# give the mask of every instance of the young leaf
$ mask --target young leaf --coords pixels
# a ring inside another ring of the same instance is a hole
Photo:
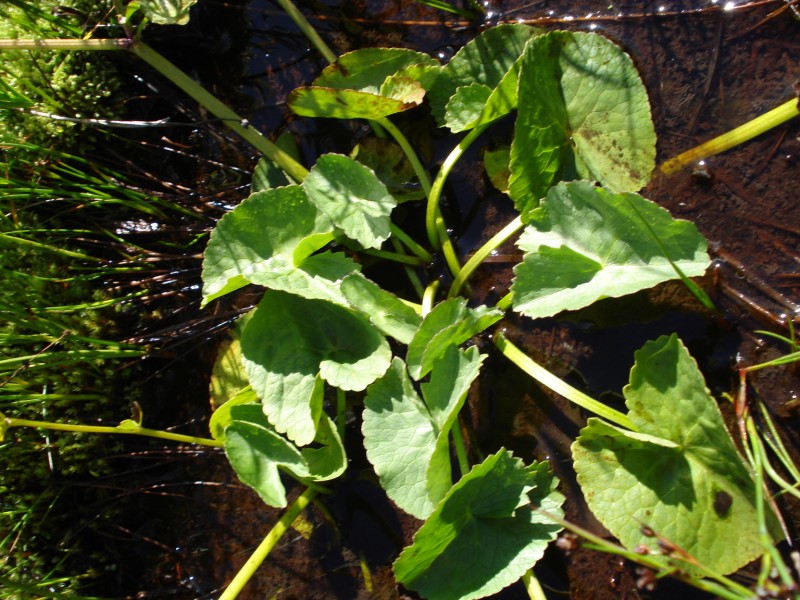
[[[348,237],[357,241],[364,247],[378,248],[390,235],[390,216],[396,202],[385,186],[372,171],[350,157],[336,154],[327,154],[319,158],[302,184],[308,196],[318,209],[328,217],[335,226],[341,229]]]
[[[296,114],[302,116],[324,118],[351,119],[379,119],[414,108],[421,102],[423,88],[418,83],[406,98],[388,97],[355,90],[344,90],[321,87],[305,87],[297,88],[291,92],[288,98],[289,108]]]
[[[203,262],[203,304],[246,285],[255,273],[272,271],[276,260],[282,266],[296,264],[332,239],[333,228],[329,221],[308,199],[300,186],[287,186],[253,194],[232,211],[223,216],[211,234]],[[298,248],[302,248],[302,252],[298,254]]]
[[[307,445],[314,439],[321,410],[323,381],[345,390],[361,391],[386,371],[392,357],[387,342],[365,317],[349,309],[322,300],[308,300],[282,292],[269,290],[265,295],[243,332],[241,345],[244,365],[251,385],[263,403],[265,413],[278,432],[284,433],[299,445]]]
[[[618,297],[651,287],[659,283],[679,277],[667,256],[689,277],[702,275],[709,264],[706,241],[691,222],[672,218],[666,210],[634,193],[612,193],[588,182],[578,181],[558,185],[550,189],[541,207],[531,211],[528,224],[517,244],[525,253],[523,261],[514,268],[515,278],[512,286],[514,309],[532,318],[551,316],[561,311],[582,308],[603,297]]]
[[[623,390],[630,418],[638,429],[637,434],[612,426],[598,419],[591,418],[572,448],[579,483],[594,514],[629,549],[644,544],[658,554],[658,540],[642,534],[643,524],[684,550],[717,573],[730,573],[761,555],[764,549],[760,539],[753,481],[726,429],[717,405],[709,393],[695,362],[676,335],[649,342],[637,352],[629,383]]]
[[[400,508],[419,518],[427,517],[452,486],[449,441],[448,434],[463,404],[471,383],[477,377],[483,357],[474,347],[465,352],[451,345],[442,358],[433,365],[430,382],[422,386],[423,402],[415,392],[402,360],[395,358],[389,371],[369,387],[365,400],[362,429],[367,455],[388,495]]]
[[[440,303],[426,316],[416,334],[409,344],[407,355],[408,371],[415,380],[419,380],[430,371],[435,361],[445,353],[449,346],[457,346],[484,330],[503,317],[502,311],[481,306],[475,309],[467,308],[465,298],[453,298]]]
[[[422,81],[427,90],[432,113],[440,125],[452,125],[444,118],[448,103],[460,87],[478,84],[487,89],[480,92],[488,101],[491,90],[496,89],[521,54],[527,41],[540,33],[540,29],[520,24],[506,24],[488,29],[467,44],[443,67],[429,69]],[[470,103],[473,107],[468,120],[465,116],[462,122],[452,124],[459,132],[466,122],[476,118],[480,112],[474,109],[474,104]],[[476,96],[472,92],[468,92],[473,102]],[[452,109],[451,116],[457,117]]]
[[[554,539],[561,527],[531,508],[539,507],[552,514],[560,516],[563,497],[555,489],[557,482],[550,473],[546,463],[537,463],[527,466],[505,450],[501,450],[476,467],[455,484],[416,534],[412,545],[404,550],[393,566],[397,581],[429,600],[466,600],[488,596],[515,582],[541,558],[548,543]]]
[[[537,203],[549,187],[559,180],[581,178],[597,180],[613,191],[635,191],[646,185],[655,163],[655,133],[645,88],[630,57],[616,45],[599,35],[591,33],[556,31],[534,38],[527,46],[522,60],[518,94],[518,112],[512,149],[510,193],[520,211],[524,213]]]

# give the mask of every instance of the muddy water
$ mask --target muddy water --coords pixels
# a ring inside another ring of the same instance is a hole
[[[736,364],[753,364],[786,350],[755,330],[782,331],[780,316],[797,303],[800,224],[797,213],[799,123],[793,122],[725,155],[708,160],[701,173],[689,169],[668,177],[656,177],[644,193],[679,217],[691,219],[713,243],[720,267],[702,282],[725,314],[709,314],[679,285],[671,284],[556,319],[536,321],[511,317],[506,324],[510,338],[541,363],[593,396],[617,403],[632,363],[633,351],[659,335],[677,331],[697,359],[715,394],[734,391]],[[688,3],[638,4],[581,3],[579,14],[574,4],[497,2],[492,8],[498,18],[528,19],[546,25],[599,31],[624,45],[640,68],[651,96],[661,161],[762,113],[791,97],[793,84],[800,76],[800,24],[786,11],[767,19],[782,4],[728,11]],[[143,495],[138,534],[147,550],[128,554],[118,567],[119,590],[141,592],[141,597],[215,598],[279,516],[233,479],[220,453],[170,454],[172,467],[159,475],[171,493]],[[335,494],[305,515],[308,527],[289,533],[240,598],[413,598],[395,586],[390,564],[420,524],[396,510],[379,490],[363,456],[353,444],[349,474],[335,486]],[[246,51],[242,71],[220,92],[239,104],[252,124],[266,131],[294,133],[307,164],[326,151],[349,152],[353,140],[366,134],[364,125],[297,119],[284,108],[285,97],[294,87],[309,82],[324,65],[289,20],[268,2],[214,8],[230,12],[245,29],[216,32],[222,48]],[[466,418],[470,442],[488,453],[504,445],[526,460],[549,458],[568,498],[568,517],[601,534],[605,533],[583,505],[568,458],[570,445],[587,416],[541,389],[483,343],[489,358],[478,386],[470,395]],[[350,2],[316,4],[303,9],[338,53],[372,44],[411,47],[447,57],[479,30],[411,2]],[[672,597],[691,593],[665,581],[653,593],[636,587],[641,573],[613,558],[585,551],[564,552],[551,547],[538,572],[551,597],[600,598]],[[451,176],[444,211],[466,256],[511,219],[510,203],[494,191],[475,166],[482,149],[507,140],[502,127],[485,135]],[[800,383],[796,369],[778,368],[751,376],[751,393],[767,402],[795,456],[799,443],[796,404]],[[475,299],[496,299],[510,284],[509,262],[517,252],[511,244],[474,276]],[[435,163],[449,150],[453,139],[435,134],[412,137],[424,157]],[[184,398],[201,434],[206,412],[202,366],[191,396]],[[786,505],[793,535],[800,520],[796,506]],[[521,587],[511,587],[498,598],[527,598]],[[418,132],[413,113],[398,121]],[[213,352],[207,348],[198,358],[208,366]],[[204,64],[202,77],[213,78],[214,67]],[[351,439],[359,437],[356,420],[347,431]]]

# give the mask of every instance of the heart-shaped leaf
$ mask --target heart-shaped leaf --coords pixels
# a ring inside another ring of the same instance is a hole
[[[634,433],[591,418],[572,448],[578,479],[590,508],[605,526],[629,549],[644,545],[658,554],[658,539],[642,533],[643,525],[689,553],[711,570],[720,573],[732,572],[764,553],[759,531],[754,482],[731,440],[715,401],[709,394],[695,362],[676,335],[649,342],[637,352],[629,383],[624,390],[629,417],[639,431]]]
[[[580,178],[596,180],[613,191],[637,191],[646,184],[655,164],[655,133],[646,90],[630,57],[616,45],[602,36],[591,33],[556,31],[533,38],[526,47],[520,69],[518,96],[518,114],[512,148],[510,194],[520,212],[525,213],[537,204],[549,187],[558,181]]]

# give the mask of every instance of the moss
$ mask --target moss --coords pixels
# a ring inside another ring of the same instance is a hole
[[[89,124],[53,119],[33,114],[29,110],[78,119],[111,119],[120,116],[121,104],[119,100],[120,82],[111,59],[102,53],[51,51],[4,51],[0,69],[0,75],[14,90],[28,99],[31,104],[28,111],[6,110],[0,112],[0,140],[25,141],[38,146],[49,147],[56,146],[63,150],[80,150],[93,141],[98,128]],[[52,37],[69,37],[68,27],[77,27],[107,13],[110,7],[110,1],[90,2],[83,0],[40,0],[35,7],[48,14],[57,10],[70,16],[62,18],[62,26],[35,18],[25,11],[15,6],[0,6],[0,37],[7,38]]]

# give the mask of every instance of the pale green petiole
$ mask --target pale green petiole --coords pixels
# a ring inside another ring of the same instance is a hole
[[[138,435],[172,441],[214,447],[224,447],[223,442],[212,439],[192,436],[145,428],[129,420],[124,422],[117,426],[104,426],[78,425],[4,417],[0,413],[0,417],[3,421],[0,433],[4,433],[8,429],[15,427],[24,427],[80,433],[111,434]]]
[[[518,216],[482,246],[464,265],[459,271],[448,293],[448,299],[458,295],[461,289],[471,275],[495,249],[504,243],[524,226],[520,216]]]
[[[749,140],[797,116],[800,112],[797,98],[793,98],[774,109],[726,133],[687,151],[667,161],[660,166],[660,171],[665,174],[672,174],[689,165],[732,148]]]
[[[633,431],[638,430],[626,415],[592,398],[568,384],[534,361],[507,339],[502,332],[496,335],[493,341],[500,351],[510,360],[538,382],[577,405],[605,419],[610,422]]]

